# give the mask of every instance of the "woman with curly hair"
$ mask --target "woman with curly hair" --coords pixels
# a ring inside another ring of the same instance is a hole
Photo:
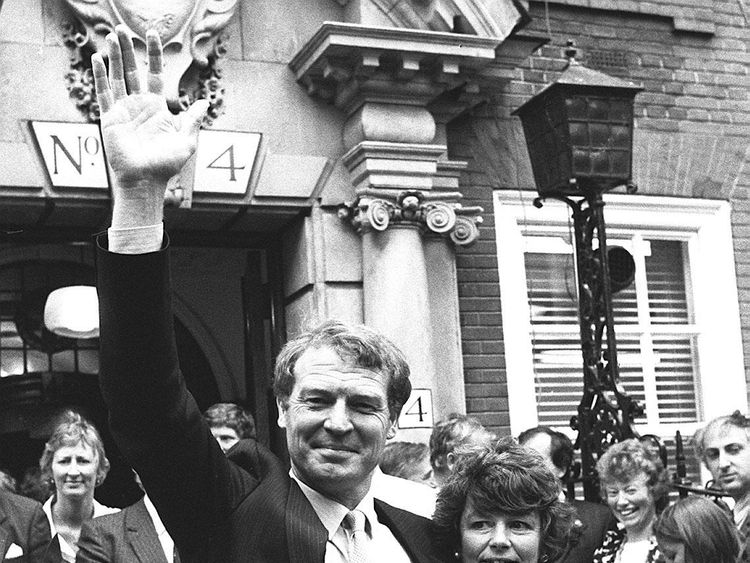
[[[107,507],[94,500],[94,491],[104,480],[109,470],[110,464],[106,456],[102,440],[96,428],[87,420],[77,412],[67,411],[62,416],[46,444],[40,460],[41,477],[52,485],[53,495],[42,505],[49,521],[52,536],[59,542],[62,560],[66,562],[75,562],[78,539],[84,522],[92,518],[119,511],[119,509]]]
[[[437,541],[463,563],[503,560],[525,563],[545,563],[554,561],[565,551],[573,520],[571,507],[559,500],[560,486],[544,459],[535,451],[518,445],[509,439],[499,441],[493,446],[483,446],[459,451],[454,471],[439,493],[433,519]]]
[[[594,563],[653,563],[660,560],[660,555],[653,531],[653,527],[657,517],[657,504],[665,495],[668,489],[667,473],[656,451],[650,446],[634,438],[613,445],[602,455],[597,464],[602,494],[618,522],[618,529],[608,531],[602,546],[594,553]]]

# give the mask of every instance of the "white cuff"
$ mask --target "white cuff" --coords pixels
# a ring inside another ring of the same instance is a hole
[[[163,223],[146,226],[116,229],[110,227],[108,230],[109,251],[122,254],[143,254],[160,250],[163,242]]]

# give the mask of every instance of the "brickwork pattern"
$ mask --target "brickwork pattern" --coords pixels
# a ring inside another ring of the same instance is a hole
[[[746,10],[741,0],[713,0],[711,18],[713,34],[703,29],[677,29],[673,16],[677,11],[705,21],[705,4],[680,0],[668,1],[673,13],[654,15],[645,2],[609,2],[610,9],[601,9],[595,0],[567,0],[563,2],[529,2],[533,20],[526,30],[541,36],[551,32],[551,40],[514,71],[511,79],[497,85],[492,101],[451,124],[449,134],[450,157],[471,162],[461,182],[467,203],[485,207],[481,241],[473,247],[459,249],[457,258],[467,403],[467,411],[501,434],[509,433],[508,403],[492,201],[493,189],[534,190],[534,185],[520,123],[509,113],[557,77],[565,64],[563,51],[567,38],[576,41],[580,62],[603,72],[644,85],[644,91],[636,99],[636,149],[634,153],[634,176],[642,194],[726,199],[731,202],[746,370],[750,376],[750,97],[750,52],[750,35]],[[622,13],[610,8],[622,4]]]

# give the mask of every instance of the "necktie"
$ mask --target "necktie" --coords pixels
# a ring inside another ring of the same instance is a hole
[[[367,545],[368,537],[365,529],[366,517],[364,513],[358,510],[353,510],[346,514],[343,521],[344,527],[350,531],[349,542],[349,563],[367,563]]]

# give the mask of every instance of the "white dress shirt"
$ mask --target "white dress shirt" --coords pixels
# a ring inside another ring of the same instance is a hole
[[[349,512],[348,508],[322,495],[302,482],[290,470],[290,475],[298,484],[329,534],[325,552],[325,563],[347,563],[348,541],[347,531],[341,525],[345,515]],[[366,530],[370,538],[369,547],[369,558],[372,563],[407,563],[411,561],[405,550],[396,539],[388,527],[378,521],[374,506],[372,491],[371,489],[355,509],[363,512],[367,518]]]
[[[52,505],[55,498],[53,494],[43,505],[43,509],[48,519],[51,533],[51,538],[57,536],[63,561],[67,563],[75,563],[77,548],[69,543],[61,536],[57,532],[52,513]],[[106,506],[93,499],[93,518],[109,514],[115,513],[120,511],[120,509]]]
[[[168,562],[169,563],[174,563],[174,542],[173,540],[167,531],[148,495],[144,494],[143,498],[145,506],[154,525],[158,538]]]

